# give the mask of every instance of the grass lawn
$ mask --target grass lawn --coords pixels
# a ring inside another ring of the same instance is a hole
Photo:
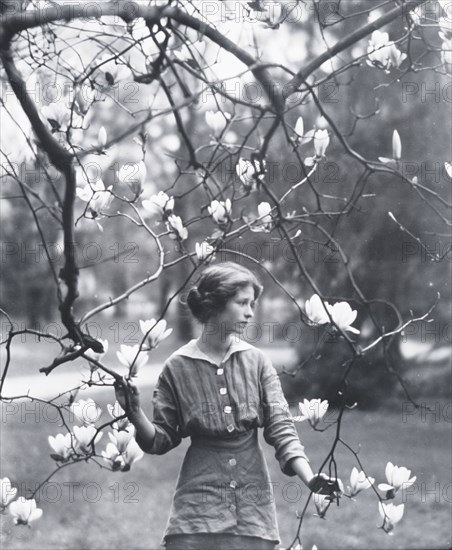
[[[392,537],[381,531],[376,496],[369,490],[359,494],[355,501],[343,497],[340,507],[331,506],[324,521],[314,516],[314,509],[311,504],[304,522],[302,540],[304,548],[311,548],[314,542],[319,549],[346,548],[448,548],[451,544],[450,507],[451,496],[450,422],[441,416],[422,418],[418,415],[409,416],[405,423],[401,411],[379,411],[367,413],[354,410],[347,413],[343,426],[344,437],[356,449],[361,445],[360,457],[368,472],[378,483],[384,481],[384,470],[387,461],[410,468],[418,480],[412,494],[397,495],[396,504],[405,500],[405,515]],[[127,473],[113,473],[93,463],[84,463],[61,469],[39,496],[44,515],[32,527],[14,526],[8,514],[2,516],[0,547],[4,549],[155,549],[159,548],[180,466],[189,442],[187,438],[175,449],[163,456],[147,455]],[[7,416],[3,407],[1,442],[1,477],[8,477],[25,493],[25,489],[46,478],[53,469],[53,461],[50,457],[47,436],[60,431],[47,409],[39,409],[37,414],[30,403],[24,403],[16,414]],[[297,526],[296,510],[302,508],[307,494],[298,495],[301,484],[298,478],[283,476],[275,459],[273,449],[264,442],[261,431],[260,436],[275,488],[275,493],[282,544],[287,546],[291,542]],[[296,424],[314,468],[320,464],[328,448],[334,430],[317,433],[304,424]],[[340,474],[345,484],[355,459],[347,450],[339,448],[337,454]],[[144,395],[149,401],[145,409],[151,416],[151,388],[146,388]],[[108,438],[105,433],[98,447],[98,452],[105,447]],[[104,409],[108,399],[103,397],[98,402]]]

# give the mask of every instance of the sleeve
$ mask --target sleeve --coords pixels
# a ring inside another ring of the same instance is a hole
[[[152,402],[153,406],[153,423],[156,432],[154,440],[151,446],[147,449],[147,453],[160,455],[166,453],[180,444],[181,440],[177,400],[171,380],[168,374],[168,370],[165,366],[158,380],[154,390]]]
[[[262,391],[264,422],[264,429],[263,433],[265,441],[276,449],[275,456],[279,463],[281,470],[285,475],[292,476],[297,475],[290,465],[291,459],[299,457],[309,460],[304,452],[304,448],[300,441],[289,406],[283,393],[279,377],[269,358],[264,354],[263,364],[261,372],[261,383]]]

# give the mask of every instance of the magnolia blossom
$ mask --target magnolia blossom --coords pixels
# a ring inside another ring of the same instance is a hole
[[[379,511],[381,516],[384,522],[383,527],[384,531],[390,535],[392,535],[392,532],[396,524],[402,519],[404,512],[404,504],[397,505],[397,506],[392,503],[385,503],[379,502]]]
[[[114,443],[111,442],[107,444],[106,449],[101,451],[101,455],[103,459],[111,464],[113,471],[121,470],[124,464],[124,463],[120,452]]]
[[[128,163],[122,166],[117,172],[117,176],[120,182],[128,185],[133,192],[137,195],[141,193],[145,179],[146,181],[147,169],[145,163],[141,161],[137,163]]]
[[[410,479],[411,471],[404,467],[399,467],[394,465],[388,461],[385,471],[386,478],[388,483],[380,483],[378,486],[379,489],[387,492],[386,497],[389,498],[393,498],[396,492],[403,487],[404,489],[412,485],[416,480],[416,475]]]
[[[221,201],[213,200],[208,208],[208,212],[216,223],[220,225],[226,224],[232,207],[231,201],[229,198],[225,201]]]
[[[262,231],[269,232],[271,229],[273,220],[271,214],[270,214],[272,209],[271,205],[267,202],[261,202],[258,206],[258,215],[261,219],[257,222],[259,223],[259,227]]]
[[[47,106],[44,106],[41,110],[42,115],[46,118],[50,125],[53,131],[65,131],[70,119],[70,111],[63,102],[57,101],[53,102]]]
[[[239,159],[236,165],[236,172],[241,181],[246,188],[252,188],[256,183],[255,174],[256,176],[256,171],[251,161],[247,159],[239,158]]]
[[[98,142],[97,146],[100,151],[104,151],[107,141],[107,134],[106,130],[104,126],[103,126],[99,129],[98,136]]]
[[[400,136],[397,130],[394,130],[392,140],[393,160],[400,160],[402,155],[402,145]]]
[[[167,329],[167,321],[163,319],[159,320],[157,324],[154,318],[145,321],[141,320],[139,322],[141,331],[145,335],[147,335],[147,340],[151,348],[155,348],[172,333],[173,329],[171,328]]]
[[[35,499],[26,499],[22,496],[15,501],[11,503],[9,507],[9,511],[13,518],[15,524],[27,525],[33,521],[37,520],[41,517],[43,512],[42,509],[37,508]]]
[[[96,352],[94,351],[90,348],[84,352],[84,355],[91,359],[93,359],[97,361],[101,361],[104,356],[107,353],[109,345],[107,338],[103,340],[98,340],[102,345],[104,351],[102,352]],[[97,368],[96,367],[93,363],[92,366],[93,368]]]
[[[327,400],[322,401],[319,399],[314,399],[310,400],[304,399],[303,403],[299,402],[298,406],[301,413],[301,415],[297,417],[294,417],[294,421],[301,422],[305,420],[308,420],[312,427],[315,428],[326,413],[328,409],[329,405]]]
[[[236,165],[236,172],[238,176],[243,184],[247,189],[251,190],[255,189],[258,180],[262,181],[265,176],[266,163],[265,159],[257,159],[251,160],[240,158],[239,159]]]
[[[17,492],[17,488],[12,488],[9,478],[5,477],[5,478],[0,479],[0,507],[6,507],[9,503],[9,502],[15,498]]]
[[[206,123],[213,131],[215,135],[221,134],[225,128],[231,115],[227,112],[223,113],[220,111],[215,112],[213,111],[207,111],[205,114]]]
[[[331,503],[331,501],[328,497],[327,495],[323,495],[318,493],[313,493],[312,497],[317,511],[317,513],[320,518],[324,518],[325,515],[327,510]]]
[[[350,305],[346,302],[339,302],[333,305],[327,304],[327,308],[335,324],[342,330],[351,332],[355,334],[360,334],[359,330],[351,326],[357,316],[357,311],[352,309]]]
[[[296,122],[295,126],[295,130],[296,134],[300,137],[303,137],[304,135],[304,121],[302,116],[299,116]]]
[[[330,138],[327,129],[321,130],[320,129],[315,131],[314,138],[314,146],[315,152],[317,157],[324,157],[325,153],[330,141]]]
[[[82,422],[85,424],[94,424],[100,417],[103,411],[97,405],[91,397],[86,400],[80,400],[71,404],[70,410],[80,422]]]
[[[367,64],[388,71],[392,66],[398,68],[407,57],[405,53],[400,52],[394,42],[390,41],[388,33],[375,30],[372,34],[367,50],[368,56]]]
[[[137,443],[135,439],[131,438],[128,443],[125,449],[121,451],[115,443],[111,442],[107,444],[106,450],[101,452],[103,459],[112,463],[112,469],[114,470],[129,471],[133,463],[143,459],[144,453]]]
[[[151,196],[150,200],[145,199],[141,202],[143,206],[149,213],[154,214],[158,213],[161,216],[166,213],[172,212],[174,208],[174,198],[168,196],[164,191],[158,191],[160,192],[156,195]]]
[[[119,431],[120,430],[114,430],[108,434],[110,440],[122,454],[125,451],[129,443],[134,436],[135,428],[131,423],[127,429]]]
[[[102,438],[103,432],[99,432],[96,434],[97,430],[95,426],[91,425],[86,425],[82,426],[74,426],[74,434],[76,441],[76,450],[88,454],[91,452],[91,442],[96,443]]]
[[[327,312],[320,298],[316,293],[310,299],[305,301],[305,312],[307,316],[313,323],[318,324],[323,324],[331,322]],[[325,302],[327,308],[329,306],[328,302]]]
[[[111,184],[107,189],[101,179],[100,179],[95,182],[86,184],[83,188],[77,186],[76,192],[77,196],[83,201],[88,203],[89,209],[93,218],[95,218],[102,214],[103,210],[107,209],[111,203],[113,196],[111,193],[113,187]]]
[[[444,164],[447,175],[452,179],[452,163],[446,162]]]
[[[167,228],[171,232],[169,236],[173,239],[178,239],[183,240],[187,239],[188,235],[188,231],[183,225],[183,223],[180,217],[175,215],[171,215],[168,217]]]
[[[133,366],[130,372],[130,376],[137,376],[139,369],[143,367],[147,363],[148,359],[148,353],[139,352],[140,348],[138,344],[131,346],[126,345],[122,344],[120,347],[120,351],[117,352],[117,356],[121,363],[126,366],[130,368],[133,363]]]
[[[195,244],[195,249],[198,261],[201,262],[205,261],[210,262],[215,260],[214,247],[209,244],[205,241],[201,243],[197,242]]]
[[[118,401],[115,401],[115,405],[107,404],[107,409],[109,413],[112,418],[117,419],[125,414],[125,412],[122,408]],[[113,429],[120,431],[125,429],[129,426],[130,422],[127,416],[119,420],[118,420],[112,424]]]
[[[348,488],[350,497],[356,496],[360,492],[371,487],[375,480],[375,479],[371,477],[367,477],[363,471],[358,472],[357,468],[353,467],[350,477],[350,485]]]
[[[61,434],[61,433],[54,436],[48,436],[48,440],[49,444],[54,451],[51,455],[53,459],[57,461],[66,462],[69,458],[73,451],[72,446],[72,433]]]
[[[115,59],[108,54],[106,54],[96,61],[96,68],[102,75],[104,79],[104,83],[110,86],[112,86],[120,80],[125,79],[129,79],[131,76],[131,72],[129,68],[125,65],[116,63]]]

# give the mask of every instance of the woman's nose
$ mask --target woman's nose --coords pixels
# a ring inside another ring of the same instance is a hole
[[[246,315],[247,318],[249,318],[253,317],[254,313],[251,307],[252,306],[248,306],[248,308],[245,315]]]

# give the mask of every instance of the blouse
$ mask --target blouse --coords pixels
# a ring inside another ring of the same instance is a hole
[[[150,454],[164,454],[179,445],[182,438],[190,436],[193,444],[196,440],[208,441],[228,440],[232,442],[245,438],[258,428],[263,428],[264,440],[275,448],[275,456],[283,473],[288,476],[296,475],[290,464],[291,459],[301,457],[308,460],[300,440],[276,370],[265,353],[236,336],[227,353],[219,365],[202,351],[194,338],[174,352],[165,362],[153,393],[153,422],[155,429],[155,437],[151,446],[143,449]],[[198,491],[204,480],[203,467],[193,468],[187,464],[188,451],[179,476],[176,490],[177,502],[173,502],[163,541],[167,534],[202,532],[219,532],[231,528],[236,534],[251,535],[280,541],[273,504],[269,505],[267,518],[263,512],[263,506],[234,506],[224,499],[215,506],[225,508],[212,514],[211,509],[206,507],[192,517],[182,510],[181,503],[185,502],[185,508],[193,508],[189,505],[195,502],[195,494],[188,495],[183,493],[191,490],[186,476],[198,476],[196,486]],[[215,478],[228,480],[231,476],[231,464],[240,466],[229,450],[224,460],[215,459]],[[260,479],[269,479],[264,457],[255,467],[263,471]],[[244,460],[251,460],[244,454],[236,453]],[[262,452],[258,446],[253,451],[254,455]],[[237,487],[237,481],[231,480],[231,487]],[[242,473],[249,472],[245,466]]]

